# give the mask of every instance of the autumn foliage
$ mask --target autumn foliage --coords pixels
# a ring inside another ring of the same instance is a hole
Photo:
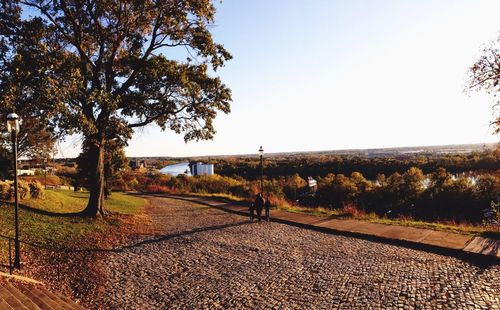
[[[483,211],[489,208],[492,201],[496,201],[500,188],[500,178],[492,174],[470,175],[464,174],[454,175],[442,167],[431,173],[425,174],[418,167],[412,167],[402,173],[396,172],[388,176],[380,173],[375,180],[368,180],[360,172],[354,172],[349,175],[330,173],[323,177],[317,177],[318,187],[314,193],[308,188],[306,180],[297,174],[291,176],[264,180],[264,192],[274,205],[287,204],[343,210],[350,214],[373,213],[382,217],[408,217],[430,221],[440,220],[463,221],[479,223],[483,220]],[[186,194],[190,193],[209,194],[223,194],[250,200],[259,192],[260,184],[258,180],[248,180],[217,175],[192,177],[183,175],[176,177],[160,174],[151,175],[130,172],[124,174],[116,183],[116,189],[125,190],[134,190],[152,193]]]

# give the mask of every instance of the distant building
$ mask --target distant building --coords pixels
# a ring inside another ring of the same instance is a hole
[[[213,175],[214,173],[214,165],[212,164],[206,164],[199,162],[195,163],[190,164],[191,170],[192,175]]]
[[[18,169],[17,172],[19,176],[31,176],[35,175],[35,170],[31,169]]]
[[[308,180],[308,186],[311,192],[316,192],[317,188],[317,181],[311,177],[309,175]]]
[[[131,168],[135,170],[138,169],[147,168],[146,162],[144,160],[140,160],[136,159],[135,160],[131,160],[129,164]]]

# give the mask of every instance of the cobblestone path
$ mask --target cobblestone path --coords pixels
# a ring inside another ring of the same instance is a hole
[[[229,309],[253,308],[296,309],[363,309],[368,308],[399,309],[427,308],[462,309],[500,309],[500,265],[480,266],[454,258],[411,249],[353,238],[322,233],[276,223],[249,223],[246,218],[180,200],[152,197],[152,216],[159,230],[158,235],[146,237],[142,242],[118,252],[109,252],[104,263],[108,279],[104,291],[96,301],[96,307],[119,309]]]

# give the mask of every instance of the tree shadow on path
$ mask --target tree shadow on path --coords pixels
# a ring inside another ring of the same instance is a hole
[[[221,230],[232,227],[236,227],[252,223],[249,221],[241,221],[241,222],[205,227],[196,228],[189,230],[171,234],[163,235],[148,239],[144,240],[131,244],[123,246],[108,249],[104,248],[64,248],[60,250],[69,253],[88,253],[93,252],[95,253],[104,252],[121,253],[131,249],[138,248],[145,245],[151,244],[158,243],[176,238],[193,235],[199,233],[203,232]]]

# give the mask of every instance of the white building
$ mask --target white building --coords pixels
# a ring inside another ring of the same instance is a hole
[[[18,169],[17,172],[19,176],[34,176],[35,174],[35,170],[29,169]]]
[[[212,164],[206,164],[199,162],[190,166],[193,168],[191,170],[193,175],[213,175],[214,173],[214,165]]]

